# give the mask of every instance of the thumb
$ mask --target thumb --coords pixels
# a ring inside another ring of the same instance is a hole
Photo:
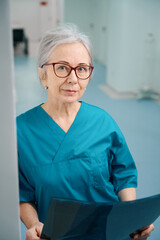
[[[43,226],[42,222],[41,224],[40,222],[36,227],[37,236],[40,237],[42,232]]]

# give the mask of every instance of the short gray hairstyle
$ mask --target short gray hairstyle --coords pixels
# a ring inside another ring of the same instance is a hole
[[[43,65],[49,61],[50,57],[51,54],[56,47],[61,44],[70,43],[80,42],[81,43],[85,46],[88,51],[91,60],[91,64],[93,64],[92,48],[91,45],[89,38],[85,34],[80,32],[76,25],[72,24],[64,24],[57,27],[56,28],[46,32],[43,37],[40,43],[38,55],[38,67],[42,67]]]

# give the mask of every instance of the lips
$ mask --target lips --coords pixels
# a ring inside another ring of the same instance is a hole
[[[63,89],[64,91],[71,92],[77,92],[78,90],[65,89]]]
[[[73,95],[77,93],[78,91],[78,90],[64,89],[63,90],[64,92],[69,95]]]

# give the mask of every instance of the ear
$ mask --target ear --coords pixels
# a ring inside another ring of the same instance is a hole
[[[47,75],[44,69],[45,68],[41,68],[39,67],[38,69],[39,77],[41,81],[44,86],[45,88],[47,84]]]

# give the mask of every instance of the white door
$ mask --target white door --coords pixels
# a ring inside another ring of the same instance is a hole
[[[49,29],[51,29],[53,28],[63,21],[63,1],[61,0],[50,0],[46,1],[39,1],[39,21],[40,37],[42,37],[43,33]],[[46,2],[46,6],[44,3],[42,2]]]
[[[15,110],[13,92],[13,62],[12,49],[11,34],[10,13],[9,8],[10,4],[10,0],[1,0],[0,4],[0,63],[0,106],[1,113],[0,120],[0,240],[10,240],[8,239],[16,240],[20,239],[19,220],[19,216],[18,183],[17,161],[16,146],[16,139],[15,116]]]

